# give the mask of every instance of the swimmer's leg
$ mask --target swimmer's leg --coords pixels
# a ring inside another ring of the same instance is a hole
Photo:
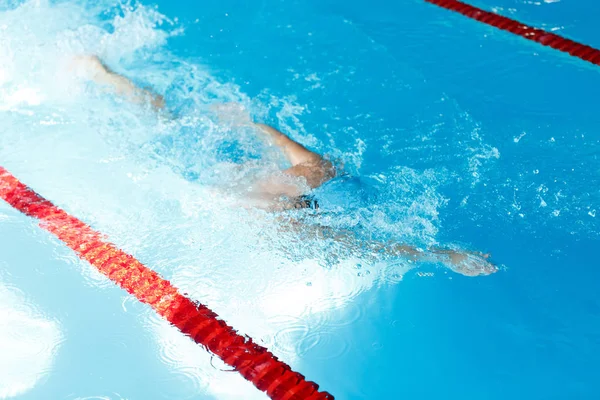
[[[282,150],[286,157],[292,165],[292,167],[284,171],[285,174],[297,177],[304,177],[308,185],[313,189],[318,187],[335,176],[335,169],[331,163],[318,154],[307,149],[284,134],[273,127],[263,124],[255,124],[260,130],[268,135],[272,142]]]
[[[84,55],[75,57],[72,64],[73,67],[81,67],[85,69],[91,79],[97,83],[107,88],[116,94],[123,97],[129,101],[136,104],[149,104],[156,109],[160,110],[164,108],[165,102],[163,97],[152,92],[138,87],[129,79],[112,71],[95,55]]]

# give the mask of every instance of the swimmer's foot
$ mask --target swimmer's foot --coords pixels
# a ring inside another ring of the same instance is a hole
[[[137,86],[129,79],[112,71],[95,55],[80,55],[73,57],[70,66],[70,70],[76,75],[93,81],[103,86],[103,87],[135,104],[149,104],[156,110],[162,110],[165,106],[165,101],[163,96],[156,94],[149,90],[143,89]]]
[[[69,69],[77,75],[88,79],[95,80],[100,77],[109,73],[108,69],[101,61],[98,56],[92,55],[79,55],[72,58]]]
[[[488,260],[490,255],[477,252],[447,250],[439,253],[444,254],[447,259],[445,260],[448,267],[455,272],[470,277],[490,275],[498,271],[498,268]]]

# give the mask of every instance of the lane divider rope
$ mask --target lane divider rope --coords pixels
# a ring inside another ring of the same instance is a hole
[[[425,0],[425,1],[446,9],[459,13],[465,16],[478,21],[512,33],[541,44],[569,54],[570,55],[600,66],[600,50],[587,45],[582,44],[547,31],[529,26],[520,22],[470,5],[456,0]]]
[[[169,282],[131,256],[105,240],[103,235],[36,193],[0,165],[0,197],[17,210],[30,217],[38,219],[40,227],[53,234],[74,251],[82,259],[87,261],[115,283],[142,302],[147,304],[159,314],[186,335],[222,360],[274,400],[333,400],[333,396],[326,392],[320,392],[318,384],[306,380],[304,376],[291,370],[290,366],[279,360],[265,348],[253,342],[251,338],[240,335],[206,306],[196,303],[183,295]]]

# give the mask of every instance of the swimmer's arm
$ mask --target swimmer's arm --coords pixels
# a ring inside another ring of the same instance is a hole
[[[406,244],[392,243],[385,243],[387,244],[372,241],[367,244],[371,251],[382,252],[387,255],[400,257],[417,262],[438,262],[442,261],[443,257],[439,255],[444,254],[441,250],[432,248],[425,250]]]
[[[90,74],[90,78],[97,83],[107,88],[116,94],[135,104],[151,104],[155,109],[159,110],[164,108],[165,102],[163,97],[152,92],[138,87],[129,79],[112,71],[96,56],[79,56],[74,59],[74,64],[82,66]]]
[[[351,231],[341,230],[332,231],[331,228],[320,226],[314,226],[319,239],[332,239],[336,242],[348,247],[367,250],[374,254],[381,254],[389,256],[400,257],[413,261],[433,262],[440,261],[434,251],[425,251],[409,245],[405,244],[386,242],[388,243],[371,240],[361,240],[354,235]]]
[[[362,252],[367,249],[372,255],[381,254],[387,256],[400,257],[414,263],[421,262],[440,263],[455,272],[467,276],[471,276],[488,275],[498,271],[498,268],[488,261],[489,255],[476,252],[431,247],[427,249],[421,249],[407,244],[388,242],[381,242],[370,240],[364,241],[359,239],[349,231],[342,231],[332,232],[330,228],[323,227],[319,227],[318,237],[321,239],[331,239],[352,249]]]
[[[489,275],[498,271],[497,267],[488,261],[489,254],[460,250],[447,249],[432,247],[425,250],[404,244],[388,244],[384,245],[376,243],[370,246],[379,246],[383,251],[389,255],[402,257],[413,262],[423,262],[440,263],[455,272],[467,276]]]

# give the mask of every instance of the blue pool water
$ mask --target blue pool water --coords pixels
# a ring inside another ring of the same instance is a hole
[[[0,164],[46,197],[88,223],[196,299],[208,305],[241,332],[250,335],[338,399],[600,399],[600,313],[598,245],[600,237],[600,144],[597,90],[600,86],[599,68],[417,0],[394,1],[275,0],[194,2],[184,0],[123,6],[114,1],[86,2],[30,0],[0,2]],[[0,399],[265,399],[263,395],[96,272],[25,217],[0,202]],[[256,140],[254,132],[217,123],[210,104],[239,103],[257,119],[275,126],[342,165],[348,177],[320,188],[322,214],[295,216],[310,225],[314,221],[378,240],[396,240],[421,246],[448,245],[490,252],[501,271],[489,277],[465,278],[433,264],[409,272],[402,260],[377,260],[327,244],[297,241],[297,232],[282,232],[269,214],[258,218],[214,195],[214,187],[227,191],[259,169],[274,170],[284,165],[279,155]],[[600,40],[595,20],[600,8],[593,0],[477,0],[472,3],[599,48]],[[110,67],[165,95],[172,118],[164,118],[109,96],[73,77],[69,57],[84,53],[98,53]]]

